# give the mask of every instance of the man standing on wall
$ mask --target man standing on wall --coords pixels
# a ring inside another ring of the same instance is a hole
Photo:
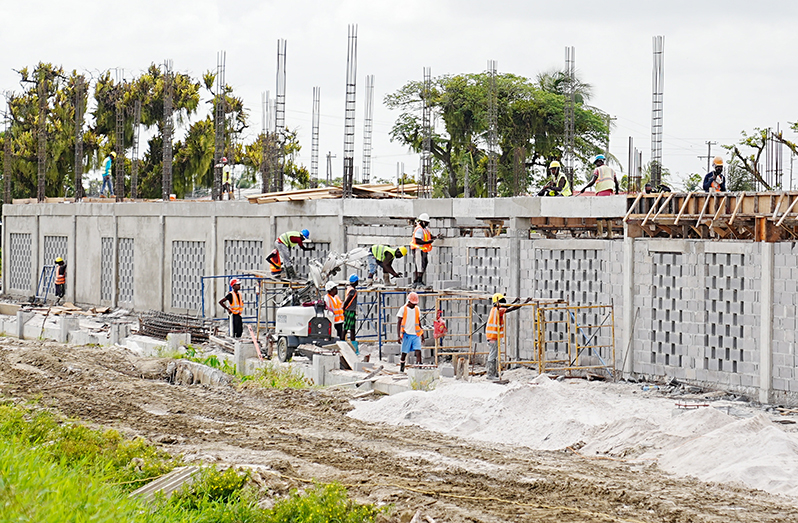
[[[401,343],[401,358],[400,371],[404,373],[407,355],[411,352],[415,352],[416,356],[416,364],[420,365],[422,361],[421,349],[424,338],[424,332],[420,322],[419,295],[412,291],[408,296],[406,304],[400,308],[397,317],[397,330],[398,338]]]
[[[305,240],[309,240],[310,232],[306,228],[301,231],[290,231],[282,234],[275,242],[275,247],[279,254],[280,259],[286,272],[286,277],[291,280],[298,278],[294,268],[290,250],[293,246],[298,246],[304,251],[311,251],[315,248],[312,246],[308,247],[304,245]]]
[[[424,287],[424,276],[428,263],[428,256],[432,249],[432,244],[434,240],[431,233],[428,228],[430,219],[428,213],[423,213],[418,216],[416,228],[414,230],[410,246],[414,254],[414,280],[412,284],[413,288],[420,288]],[[442,238],[439,234],[438,238]]]
[[[242,319],[243,307],[243,301],[240,292],[240,284],[239,280],[234,278],[230,280],[231,292],[226,295],[219,303],[230,315],[232,324],[232,334],[233,338],[241,338],[243,331],[243,323]],[[230,305],[227,305],[228,301]]]
[[[61,257],[55,259],[55,285],[56,305],[65,297],[65,288],[67,269],[65,261]]]
[[[106,156],[103,162],[103,175],[102,179],[103,181],[100,193],[100,197],[106,197],[105,191],[107,186],[108,189],[108,197],[114,196],[114,193],[112,179],[112,170],[113,162],[116,157],[116,153],[112,151]]]
[[[588,188],[596,184],[596,196],[607,196],[613,194],[613,185],[615,194],[619,194],[619,185],[615,171],[610,167],[605,164],[605,156],[602,154],[598,154],[593,162],[596,167],[589,183],[580,191],[580,195]]]
[[[726,192],[726,184],[725,177],[723,174],[723,159],[717,155],[713,161],[714,169],[705,176],[703,183],[703,189],[707,192]]]

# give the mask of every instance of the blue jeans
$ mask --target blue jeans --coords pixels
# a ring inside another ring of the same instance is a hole
[[[102,187],[100,193],[101,195],[105,193],[106,185],[108,188],[108,195],[110,196],[114,196],[113,188],[111,178],[110,176],[106,177],[103,177],[103,182]]]
[[[369,278],[373,278],[376,274],[378,265],[377,266],[377,261],[373,254],[369,253],[367,257],[368,270],[368,274]]]

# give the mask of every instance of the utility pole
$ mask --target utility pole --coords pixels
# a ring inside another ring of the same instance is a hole
[[[706,156],[703,155],[699,155],[698,158],[701,159],[706,158],[707,162],[707,173],[710,172],[711,168],[711,160],[713,157],[711,153],[711,146],[717,144],[717,142],[711,141],[707,141],[704,143],[706,143],[708,147],[708,151]]]

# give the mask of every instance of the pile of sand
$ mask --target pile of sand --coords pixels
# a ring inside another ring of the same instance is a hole
[[[433,392],[410,391],[371,402],[357,402],[350,415],[358,419],[399,425],[410,424],[447,434],[482,441],[524,446],[544,450],[555,450],[578,444],[583,445],[580,452],[592,455],[611,455],[633,461],[657,462],[662,469],[678,475],[693,476],[705,481],[738,482],[770,492],[798,496],[798,435],[772,422],[768,416],[753,408],[736,406],[733,416],[723,403],[686,411],[676,406],[677,400],[659,396],[656,391],[643,392],[640,386],[572,380],[557,381],[541,376],[532,380],[524,379],[502,386],[487,382],[443,382]]]

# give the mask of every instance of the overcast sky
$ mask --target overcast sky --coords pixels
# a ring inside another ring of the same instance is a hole
[[[122,67],[130,79],[153,63],[172,58],[176,70],[197,76],[215,67],[218,50],[227,52],[226,79],[249,108],[253,137],[261,128],[261,91],[275,91],[277,38],[287,39],[286,124],[300,129],[301,161],[310,167],[312,87],[321,87],[320,176],[325,176],[325,153],[335,153],[334,176],[341,175],[342,165],[347,38],[347,24],[358,23],[356,166],[362,166],[365,75],[375,75],[375,98],[372,177],[394,179],[398,161],[412,174],[418,169],[418,158],[388,139],[388,133],[397,114],[382,106],[382,98],[412,79],[421,79],[423,66],[431,67],[433,76],[483,71],[489,58],[498,62],[498,70],[532,78],[539,72],[564,67],[564,47],[575,46],[577,73],[595,88],[591,103],[617,118],[611,137],[611,152],[626,166],[628,137],[632,136],[648,162],[650,145],[652,35],[665,35],[665,64],[663,164],[679,175],[706,171],[707,140],[729,145],[739,139],[740,131],[798,121],[795,99],[798,89],[798,3],[793,0],[751,2],[739,0],[600,1],[596,0],[547,1],[405,0],[258,1],[254,0],[156,0],[102,1],[0,0],[2,58],[0,62],[0,90],[20,90],[16,70],[44,60],[96,76],[103,70]],[[790,158],[785,150],[785,175],[789,178]],[[727,157],[718,144],[711,151]]]

